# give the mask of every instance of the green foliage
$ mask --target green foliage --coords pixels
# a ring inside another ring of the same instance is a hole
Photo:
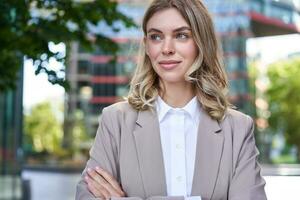
[[[75,113],[75,124],[73,130],[73,142],[75,147],[78,147],[82,142],[87,141],[90,139],[94,139],[87,136],[89,135],[86,132],[86,128],[84,122],[84,115],[83,111],[78,109]]]
[[[50,57],[54,58],[64,64],[66,57],[59,52],[53,52],[49,50],[48,43],[51,41],[57,44],[63,41],[68,48],[70,42],[77,41],[87,50],[92,50],[96,46],[100,47],[105,51],[115,54],[118,49],[117,44],[100,33],[90,33],[89,25],[97,25],[100,21],[112,26],[113,30],[118,31],[113,22],[120,21],[124,23],[126,27],[136,26],[133,21],[118,11],[116,2],[109,0],[93,0],[89,1],[71,0],[12,0],[8,1],[1,1],[0,6],[0,23],[1,27],[0,32],[0,92],[14,87],[17,72],[23,62],[23,56],[34,60],[36,68],[36,73],[45,72],[48,74],[48,80],[53,84],[58,84],[67,87],[65,77],[59,76],[64,69],[53,70],[47,67]]]
[[[256,110],[255,107],[255,98],[257,94],[255,93],[257,92],[256,89],[255,81],[257,80],[259,72],[257,68],[257,63],[254,61],[250,61],[248,65],[249,83],[249,93],[251,96],[251,102],[250,100],[251,106],[252,107],[249,111],[248,114],[252,115],[251,116],[256,118],[257,116]]]
[[[272,161],[273,164],[297,164],[297,160],[295,160],[295,157],[291,155],[287,154],[283,154],[285,155],[282,155],[278,157],[277,157],[274,159]]]
[[[76,110],[75,113],[75,121],[72,134],[72,149],[73,157],[80,155],[82,160],[82,158],[86,159],[87,156],[88,158],[88,154],[84,154],[85,151],[88,152],[91,146],[94,139],[94,138],[87,134],[87,129],[85,125],[84,118],[85,117],[83,111],[81,110]]]
[[[51,108],[51,105],[47,102],[41,103],[32,108],[30,114],[25,116],[25,121],[24,125],[25,129],[25,146],[30,146],[29,151],[38,153],[45,152],[56,155],[60,155],[64,154],[64,150],[61,147],[61,143],[63,136],[63,131],[62,124],[58,121]]]
[[[283,131],[286,139],[289,144],[296,145],[298,148],[298,154],[299,156],[300,144],[300,128],[299,124],[300,120],[300,97],[299,93],[300,89],[300,58],[296,59],[288,60],[278,62],[271,65],[268,71],[268,75],[270,82],[270,86],[267,93],[271,115],[269,119],[269,123],[272,129],[278,131]]]

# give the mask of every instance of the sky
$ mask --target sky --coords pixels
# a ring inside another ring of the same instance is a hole
[[[25,60],[24,71],[24,89],[23,104],[25,111],[30,109],[33,106],[39,103],[46,101],[55,101],[63,103],[64,99],[64,89],[60,86],[49,83],[47,79],[47,75],[44,73],[37,75],[37,76],[34,74],[35,70],[34,66],[32,65],[32,61],[28,60],[26,62]]]
[[[24,96],[23,103],[25,111],[30,109],[34,105],[41,102],[46,101],[54,101],[63,103],[64,99],[64,90],[61,86],[53,85],[47,81],[47,77],[44,73],[36,76],[34,73],[34,69],[31,60],[25,61],[24,76]],[[251,39],[247,40],[247,53],[249,56],[253,56],[260,52],[261,54],[262,63],[268,64],[280,59],[285,58],[289,54],[295,52],[300,52],[300,34],[293,34],[293,35],[266,37]],[[61,46],[56,47],[59,49],[64,48]]]
[[[25,112],[29,111],[31,107],[37,104],[45,101],[49,101],[55,104],[63,104],[65,91],[64,88],[58,85],[53,85],[50,83],[48,81],[47,75],[44,73],[40,73],[39,75],[35,75],[35,68],[33,65],[32,60],[26,60],[24,64],[24,76],[23,105]],[[53,42],[49,42],[49,48],[53,53],[59,52],[65,54],[65,44],[61,43],[55,45]],[[58,63],[55,59],[50,59],[49,63],[49,68],[53,70],[57,71],[63,67],[62,64]]]
[[[263,64],[269,64],[278,60],[285,58],[290,54],[296,52],[300,53],[300,34],[293,34],[289,35],[281,36],[266,37],[254,38],[248,39],[247,44],[247,55],[251,57],[251,56],[255,56],[256,54],[260,52],[261,56],[261,60]]]

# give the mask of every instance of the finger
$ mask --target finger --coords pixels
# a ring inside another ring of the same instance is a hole
[[[101,175],[102,174],[97,173],[95,170],[88,168],[87,171],[87,173],[91,179],[95,180],[97,182],[102,185],[103,184],[107,182]]]
[[[96,172],[98,172],[109,184],[110,182],[110,186],[111,184],[116,191],[117,189],[117,191],[120,195],[124,196],[125,194],[119,184],[116,180],[111,174],[99,167],[97,167],[95,168]]]
[[[105,188],[111,196],[120,197],[121,197],[122,193],[118,191],[108,182],[98,173],[94,170],[90,169],[88,169],[88,174],[91,180],[92,179],[94,182],[94,186],[96,185],[101,188]]]
[[[99,198],[106,198],[104,199],[110,198],[110,195],[108,191],[92,179],[87,176],[85,178],[89,191],[96,197]]]
[[[86,184],[87,182],[88,189],[95,197],[100,198],[105,198],[105,196],[99,191],[98,190],[93,184],[92,181],[94,180],[90,179],[87,175],[85,178]]]

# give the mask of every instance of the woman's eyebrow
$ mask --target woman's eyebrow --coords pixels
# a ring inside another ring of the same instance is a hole
[[[191,31],[191,28],[186,26],[182,26],[182,27],[177,28],[172,31],[174,32],[186,31],[185,30]],[[147,32],[147,33],[156,32],[163,33],[161,30],[154,28],[150,28]]]
[[[178,32],[185,31],[186,30],[191,31],[191,28],[186,26],[182,26],[184,27],[180,27],[174,30],[173,32]]]
[[[162,33],[162,31],[158,29],[154,28],[150,28],[147,32],[148,33],[153,32],[157,32]]]

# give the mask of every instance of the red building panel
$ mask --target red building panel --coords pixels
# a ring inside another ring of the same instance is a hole
[[[264,24],[268,25],[277,26],[278,28],[287,29],[291,31],[297,32],[299,33],[300,31],[298,27],[297,29],[297,26],[293,24],[289,24],[285,23],[281,20],[280,19],[272,18],[256,12],[251,11],[251,12],[248,13],[248,15],[251,19],[251,20]]]
[[[91,82],[94,83],[102,84],[109,83],[123,84],[127,84],[129,82],[129,78],[126,76],[94,76],[91,78]]]
[[[120,100],[120,97],[114,96],[95,96],[91,98],[90,103],[95,104],[112,104]]]

